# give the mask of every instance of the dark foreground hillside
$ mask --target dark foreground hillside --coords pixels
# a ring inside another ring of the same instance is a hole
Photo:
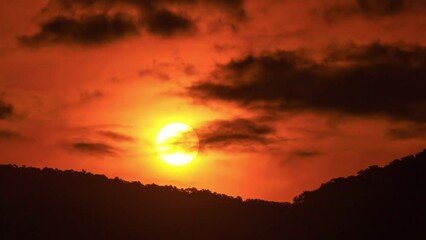
[[[256,200],[243,201],[239,198],[233,198],[203,190],[190,189],[184,190],[166,186],[144,185],[134,182],[126,182],[119,179],[108,179],[104,176],[72,171],[62,171],[50,169],[22,168],[11,165],[0,165],[0,239],[301,239],[426,239],[426,150],[418,154],[395,161],[383,168],[375,167],[360,171],[357,176],[334,179],[314,191],[306,192],[295,198],[295,203],[275,203]]]

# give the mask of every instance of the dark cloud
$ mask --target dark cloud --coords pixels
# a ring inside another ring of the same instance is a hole
[[[47,20],[41,23],[39,32],[32,35],[22,36],[18,37],[19,41],[28,46],[37,47],[50,44],[61,44],[98,45],[112,42],[130,36],[139,34],[142,29],[151,34],[163,37],[173,37],[180,34],[192,32],[196,29],[196,24],[187,13],[192,13],[195,6],[206,6],[214,10],[224,11],[243,20],[245,14],[242,0],[236,0],[228,1],[220,0],[216,1],[212,0],[103,0],[51,0],[42,12],[44,15],[51,16]],[[135,11],[129,11],[129,8]]]
[[[419,0],[350,0],[352,1],[335,2],[326,6],[323,12],[323,16],[328,22],[332,22],[344,19],[348,17],[357,16],[362,16],[371,19],[375,19],[381,17],[391,16],[404,13],[410,11],[414,11],[417,9],[421,9],[426,7],[425,1]]]
[[[188,89],[190,96],[205,99],[215,99],[234,102],[246,107],[261,106],[269,109],[272,113],[279,110],[286,111],[314,111],[345,114],[364,116],[384,116],[389,118],[419,122],[426,122],[426,94],[424,94],[426,87],[426,48],[419,46],[397,45],[384,45],[376,43],[363,46],[352,45],[344,47],[333,46],[329,48],[323,61],[315,62],[305,55],[295,52],[286,52],[282,51],[256,56],[250,56],[218,66],[216,71],[212,73],[211,80],[197,83]]]
[[[117,149],[109,145],[103,143],[93,142],[77,142],[72,144],[71,145],[71,150],[82,153],[91,155],[106,156],[112,156],[116,155],[117,151]]]
[[[182,7],[199,5],[212,6],[236,15],[241,17],[241,15],[245,16],[244,5],[244,0],[51,0],[47,8],[57,4],[62,9],[71,9],[77,7],[84,7],[105,6],[109,7],[117,5],[127,5],[135,7],[144,11],[150,11],[162,8],[173,6],[177,6]]]
[[[6,119],[11,117],[14,113],[14,109],[12,105],[5,102],[1,99],[0,100],[0,120],[2,119]]]
[[[418,139],[418,138],[422,139],[426,139],[426,125],[424,124],[409,124],[409,125],[402,127],[396,127],[392,128],[387,131],[387,136],[394,140],[401,140]]]
[[[240,19],[242,19],[246,18],[246,13],[244,9],[244,0],[198,0],[199,4],[210,4],[215,5],[222,8],[230,13],[234,16]]]
[[[272,135],[276,132],[273,128],[267,125],[254,120],[237,118],[232,120],[219,120],[210,122],[196,131],[200,138],[200,145],[202,149],[221,148],[230,146],[243,147],[252,147],[258,145],[266,145],[273,142]]]
[[[184,33],[189,32],[195,28],[194,23],[188,17],[181,15],[165,10],[161,10],[152,14],[148,17],[146,22],[147,26],[147,29],[150,33],[164,37],[170,37],[176,35],[180,33]]]
[[[5,129],[0,129],[0,141],[9,141],[24,140],[25,138],[18,132]]]
[[[133,142],[135,139],[132,137],[122,134],[110,131],[99,131],[98,133],[102,136],[106,137],[115,141],[122,142]]]
[[[389,15],[398,13],[404,10],[410,4],[412,4],[413,0],[357,0],[357,4],[361,11],[367,14],[372,15]]]
[[[196,67],[194,65],[188,64],[189,65],[185,65],[182,69],[182,70],[186,75],[191,76],[196,75],[198,73]]]
[[[29,46],[40,46],[46,44],[64,43],[69,44],[95,45],[108,43],[128,36],[138,34],[138,28],[132,20],[124,15],[118,14],[111,16],[103,14],[97,14],[99,15],[85,16],[78,18],[72,18],[64,16],[57,16],[49,20],[41,25],[41,31],[31,36],[25,36],[19,37],[20,42]]]
[[[318,156],[322,154],[321,152],[315,151],[299,150],[295,150],[297,151],[294,151],[290,154],[293,156],[302,158],[306,158]]]

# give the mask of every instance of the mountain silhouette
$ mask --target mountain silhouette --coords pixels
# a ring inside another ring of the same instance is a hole
[[[375,166],[359,171],[357,175],[344,178],[336,178],[324,184],[316,190],[305,192],[295,198],[293,203],[281,203],[258,200],[245,200],[194,188],[181,189],[171,186],[144,185],[138,182],[127,182],[118,178],[110,179],[102,175],[95,175],[87,172],[63,171],[47,168],[41,169],[11,165],[0,165],[0,239],[252,239],[426,239],[426,149],[423,152],[397,160],[382,168]]]

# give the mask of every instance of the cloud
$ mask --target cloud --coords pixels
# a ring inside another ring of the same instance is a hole
[[[0,141],[9,141],[24,140],[25,138],[18,132],[5,129],[0,129]]]
[[[102,136],[113,140],[119,142],[133,142],[135,139],[132,137],[122,134],[110,131],[99,131],[98,133]]]
[[[191,33],[196,30],[196,23],[188,13],[194,14],[198,7],[203,7],[221,12],[225,12],[240,19],[245,18],[245,13],[242,0],[233,0],[229,1],[221,0],[217,1],[211,0],[144,0],[140,1],[130,0],[78,0],[74,1],[66,0],[51,0],[41,13],[49,18],[40,24],[40,30],[36,33],[32,35],[21,36],[17,38],[21,43],[28,46],[37,47],[54,44],[74,44],[87,46],[100,45],[113,42],[127,37],[137,35],[144,31],[150,34],[166,38],[170,38],[182,34]]]
[[[199,145],[195,134],[193,131],[183,131],[185,132],[180,132],[175,136],[169,138],[165,140],[158,144],[156,145],[158,146],[163,150],[160,150],[164,153],[185,152],[189,152],[196,151],[199,149]]]
[[[218,120],[209,122],[197,130],[197,134],[199,135],[201,148],[206,149],[214,149],[212,148],[220,149],[224,147],[252,147],[262,145],[266,145],[274,141],[272,136],[276,131],[268,125],[260,123],[256,120],[236,118],[238,119],[226,120]]]
[[[102,91],[98,90],[94,90],[96,91],[85,91],[80,93],[80,101],[81,103],[85,103],[90,102],[94,100],[103,98],[105,95]]]
[[[351,0],[349,1],[343,1],[333,2],[325,7],[323,11],[323,18],[329,22],[332,22],[345,19],[346,18],[354,16],[361,16],[367,18],[371,20],[376,19],[382,17],[386,17],[404,13],[410,11],[416,11],[414,10],[425,8],[426,6],[425,2],[421,0]]]
[[[391,128],[387,131],[386,135],[393,140],[398,140],[421,139],[426,139],[426,125],[424,124],[409,124],[409,125],[402,127],[397,127]]]
[[[41,46],[45,44],[52,44],[61,43],[70,44],[77,43],[83,45],[96,45],[108,43],[125,37],[138,34],[138,28],[133,20],[121,14],[110,16],[103,14],[97,14],[99,15],[85,16],[78,18],[74,18],[63,16],[57,16],[49,20],[41,25],[41,31],[31,36],[25,36],[19,37],[20,42],[29,46]]]
[[[201,5],[208,6],[212,6],[228,12],[232,14],[241,15],[245,15],[244,4],[244,0],[51,0],[46,8],[50,8],[53,6],[60,6],[61,9],[68,9],[82,7],[86,8],[90,7],[99,6],[109,7],[119,5],[128,5],[139,9],[145,11],[152,10],[174,6],[178,6],[180,7]]]
[[[291,155],[297,157],[304,158],[315,157],[320,155],[323,153],[316,151],[299,150],[296,150],[292,152]]]
[[[389,15],[398,13],[404,10],[408,5],[412,3],[412,0],[357,0],[357,5],[361,11],[367,14],[372,15]]]
[[[116,155],[117,151],[117,149],[109,145],[103,143],[95,142],[76,142],[71,144],[71,150],[82,153],[90,155],[103,156],[112,156]]]
[[[235,17],[242,19],[246,18],[246,13],[244,7],[244,0],[199,0],[198,3],[201,4],[205,4],[209,5],[210,4],[217,7],[221,8],[231,14]]]
[[[260,106],[264,109],[268,109],[273,113],[277,111],[295,112],[300,111],[308,111],[334,113],[362,116],[380,116],[400,120],[405,120],[417,122],[426,122],[426,95],[424,91],[426,84],[426,48],[420,46],[404,45],[385,45],[378,43],[367,45],[333,46],[326,50],[324,60],[317,62],[297,51],[289,52],[281,51],[263,54],[259,56],[248,56],[242,59],[233,60],[226,64],[218,66],[211,76],[209,80],[199,82],[188,88],[188,96],[206,99],[214,99],[238,103],[244,107]]]
[[[194,65],[188,64],[182,67],[183,74],[184,73],[188,76],[192,76],[197,74],[198,73],[196,67]]]
[[[215,44],[213,48],[216,52],[220,53],[224,53],[228,52],[232,50],[236,50],[234,49],[238,48],[234,45],[226,44]]]
[[[139,77],[144,77],[148,76],[155,77],[155,78],[163,81],[167,81],[171,79],[171,76],[165,71],[158,69],[143,69],[138,72]]]
[[[185,33],[189,32],[195,28],[194,23],[187,17],[165,10],[160,10],[150,15],[146,22],[147,26],[147,30],[151,33],[164,37],[170,37],[176,35],[180,33]]]
[[[5,102],[1,99],[0,100],[0,120],[2,119],[6,119],[12,117],[14,113],[14,109],[12,105]]]

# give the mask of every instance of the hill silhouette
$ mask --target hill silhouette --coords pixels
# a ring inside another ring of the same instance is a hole
[[[305,192],[295,198],[293,203],[280,203],[257,200],[245,200],[211,192],[207,190],[181,189],[171,186],[144,185],[138,182],[127,182],[118,178],[109,179],[102,175],[95,175],[86,172],[64,171],[46,168],[42,169],[12,165],[0,165],[0,239],[426,239],[426,149],[423,152],[397,160],[382,168],[373,166],[361,171],[355,176],[334,179],[324,184],[317,190]]]

